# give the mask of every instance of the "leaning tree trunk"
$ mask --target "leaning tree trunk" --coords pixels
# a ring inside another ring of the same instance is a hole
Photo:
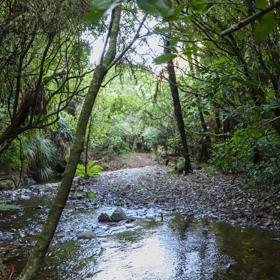
[[[173,60],[169,60],[167,67],[169,84],[172,96],[173,101],[174,111],[180,136],[185,160],[185,164],[184,168],[185,174],[189,174],[192,170],[190,158],[188,148],[187,138],[186,136],[185,127],[182,110],[179,96],[179,92],[176,79],[176,75]],[[165,53],[171,53],[170,44],[169,38],[168,40],[167,38],[166,44]]]
[[[117,6],[112,12],[111,23],[111,28],[109,31],[109,43],[108,50],[105,55],[102,63],[96,67],[87,95],[86,95],[76,128],[75,138],[71,149],[69,158],[64,175],[46,222],[41,233],[38,238],[37,242],[33,248],[26,264],[18,279],[21,280],[28,280],[34,278],[39,269],[42,262],[51,242],[63,210],[70,192],[72,183],[80,156],[84,148],[86,129],[96,97],[100,89],[103,80],[108,71],[110,64],[113,62],[116,55],[116,44],[119,31],[119,27],[121,12],[121,7]]]
[[[84,169],[85,173],[84,171],[84,176],[87,177],[90,175],[88,173],[89,169],[88,171],[89,159],[89,154],[88,154],[90,142],[91,137],[92,123],[92,116],[89,121],[87,137],[86,141],[85,150],[85,154]]]

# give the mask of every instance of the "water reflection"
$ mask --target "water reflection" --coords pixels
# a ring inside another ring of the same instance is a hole
[[[242,228],[221,223],[194,220],[180,214],[166,214],[165,223],[160,223],[160,213],[153,209],[126,210],[130,216],[137,216],[141,219],[132,226],[107,224],[103,225],[97,223],[97,217],[100,212],[112,212],[113,208],[108,207],[94,211],[90,209],[82,212],[67,210],[60,224],[49,254],[46,259],[46,265],[38,279],[113,280],[230,280],[238,279],[275,280],[280,278],[280,233],[251,228]],[[16,233],[1,244],[2,248],[19,245],[19,249],[0,255],[0,259],[5,257],[5,263],[14,264],[19,271],[25,261],[24,254],[20,253],[20,248],[25,248],[23,241],[27,240],[29,231],[37,227],[34,223],[40,224],[45,216],[45,209],[36,209],[36,204],[33,200],[31,208],[27,208],[19,217],[13,216],[7,217],[0,222],[1,229],[3,233],[12,228],[16,229]],[[97,238],[90,240],[76,240],[77,233],[86,229],[94,229]],[[21,237],[18,233],[19,231],[25,234]],[[42,200],[37,202],[43,204]]]
[[[217,273],[215,279],[229,279],[268,280],[266,279],[275,280],[280,279],[280,238],[279,240],[280,233],[266,231],[255,228],[245,228],[235,227],[221,223],[216,223],[211,225],[211,229],[215,234],[218,246],[221,253],[231,256],[235,260],[234,264],[230,266],[226,273]]]
[[[99,272],[93,277],[90,279],[102,280],[106,279],[119,280],[128,279],[126,280],[139,279],[169,279],[169,277],[173,272],[173,264],[170,260],[170,254],[173,254],[165,244],[161,237],[158,233],[154,232],[147,235],[143,240],[134,244],[122,244],[121,247],[106,249],[102,257],[98,260],[99,266]]]
[[[193,223],[186,226],[178,224],[178,221],[183,222],[187,221],[176,215],[169,223],[161,226],[155,230],[147,232],[142,238],[142,240],[132,244],[126,243],[105,250],[98,262],[98,271],[91,279],[97,280],[106,279],[122,280],[143,279],[151,280],[156,279],[168,280],[207,279],[213,279],[215,272],[225,270],[229,262],[231,261],[229,257],[222,256],[218,250],[214,234],[210,234],[202,223]],[[179,226],[174,228],[174,222]],[[186,228],[184,233],[181,228]]]

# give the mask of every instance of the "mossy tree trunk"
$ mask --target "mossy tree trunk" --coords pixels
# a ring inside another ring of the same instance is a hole
[[[184,121],[181,107],[178,88],[176,84],[176,78],[174,66],[173,61],[169,61],[168,64],[168,69],[167,67],[169,78],[169,83],[173,101],[174,111],[181,140],[181,141],[183,148],[183,154],[185,161],[184,171],[186,175],[192,171],[192,170],[190,158],[188,148],[187,138],[186,135]]]
[[[34,278],[40,267],[51,242],[65,205],[70,192],[72,183],[81,154],[84,148],[86,129],[92,110],[94,103],[101,86],[101,84],[109,69],[111,67],[116,55],[116,49],[121,13],[121,7],[117,6],[112,12],[110,28],[108,36],[108,47],[106,52],[100,64],[96,68],[87,94],[85,98],[76,129],[75,138],[71,149],[69,158],[64,175],[46,222],[41,233],[38,238],[37,242],[33,248],[26,264],[18,279],[21,280],[28,280]]]
[[[85,146],[85,150],[84,154],[85,158],[84,163],[84,172],[85,170],[84,175],[85,177],[89,177],[88,170],[89,172],[89,153],[88,155],[90,143],[91,138],[92,124],[92,116],[89,121],[87,137]]]

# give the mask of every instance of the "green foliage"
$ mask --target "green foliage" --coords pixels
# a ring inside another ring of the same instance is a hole
[[[173,215],[173,216],[171,220],[171,226],[173,230],[177,232],[181,239],[182,238],[183,240],[186,231],[189,226],[189,222],[187,221],[186,217],[184,217],[181,213],[177,212]]]
[[[276,27],[278,23],[278,21],[274,13],[275,12],[269,12],[261,18],[260,22],[257,23],[255,27],[255,36],[256,42],[260,43],[261,42],[266,39],[269,35]]]
[[[144,229],[152,229],[157,227],[161,225],[161,223],[160,222],[153,218],[148,218],[146,219],[141,219],[137,220],[137,225]]]
[[[56,149],[50,139],[45,138],[41,135],[35,134],[32,138],[28,143],[27,150],[27,155],[28,161],[29,171],[34,178],[39,181],[45,181],[53,174],[52,167],[52,163],[54,162],[56,155]]]
[[[183,173],[185,166],[185,159],[182,157],[180,157],[176,159],[175,168],[175,172],[180,173],[178,174]]]
[[[102,171],[102,167],[98,164],[97,163],[97,162],[93,160],[88,162],[88,172],[87,172],[89,176],[95,176],[93,177],[99,176]],[[85,165],[83,164],[78,164],[76,171],[76,176],[85,176]]]
[[[127,153],[128,151],[138,149],[140,144],[142,147],[142,134],[146,127],[151,123],[150,114],[155,108],[152,103],[155,86],[154,76],[141,69],[133,69],[133,75],[126,66],[122,71],[120,79],[115,79],[110,83],[110,87],[103,90],[101,95],[97,99],[93,114],[93,125],[92,132],[91,147],[94,152],[95,158],[104,158],[109,159],[123,153]],[[109,73],[112,75],[115,73]]]
[[[0,160],[0,166],[4,166],[5,165],[10,166],[12,170],[17,171],[19,170],[21,165],[20,156],[20,143],[18,140],[14,140],[16,141],[13,141],[7,150],[1,155]]]
[[[159,15],[163,17],[164,19],[168,19],[169,17],[173,15],[174,11],[169,1],[163,0],[137,0],[137,3],[140,8],[145,12],[149,14],[155,15]]]
[[[142,9],[145,13],[150,14],[156,16],[160,16],[164,19],[167,20],[169,19],[175,14],[176,10],[172,6],[170,2],[171,1],[161,0],[138,0],[136,1],[140,9]],[[104,1],[100,0],[91,0],[91,7],[87,14],[86,14],[84,18],[86,22],[92,23],[96,24],[105,13],[113,6],[120,2],[119,0],[108,0]]]
[[[96,199],[96,195],[92,192],[86,192],[86,198],[89,200],[95,200]]]
[[[274,184],[279,183],[280,173],[280,161],[279,136],[270,130],[263,133],[261,133],[255,129],[251,128],[237,131],[234,133],[234,137],[214,145],[212,149],[212,155],[210,163],[216,168],[226,173],[230,173],[243,174],[244,177],[249,183],[254,185],[259,184]]]
[[[172,60],[177,57],[175,54],[164,54],[154,59],[154,62],[157,64],[163,64],[168,62]]]
[[[142,135],[144,139],[144,141],[147,146],[147,148],[155,152],[157,149],[157,148],[159,145],[166,146],[167,140],[166,136],[160,129],[153,127],[147,127],[144,131]]]
[[[128,230],[126,231],[120,232],[115,234],[116,238],[120,240],[125,241],[134,242],[140,239],[143,234],[143,232],[138,230],[139,231],[133,230],[135,231],[130,230],[129,232]]]
[[[255,5],[257,9],[263,9],[267,7],[269,3],[268,2],[267,0],[257,0]]]
[[[64,113],[64,117],[59,119],[59,120],[57,123],[57,127],[56,134],[57,134],[64,139],[66,140],[64,141],[71,142],[73,139],[73,126],[71,126],[71,121],[68,116],[67,118]]]
[[[118,2],[117,0],[91,0],[91,8],[85,16],[85,20],[90,23],[94,23],[96,24],[99,20],[111,6]]]
[[[39,1],[27,0],[23,1],[2,1],[1,6],[1,12],[0,29],[5,31],[1,37],[0,60],[1,71],[0,77],[0,166],[17,175],[23,170],[23,176],[31,176],[40,181],[46,180],[51,176],[53,166],[58,158],[53,156],[58,145],[53,133],[56,129],[55,123],[68,108],[72,100],[76,101],[84,94],[86,86],[83,82],[88,68],[89,44],[81,39],[81,35],[87,27],[81,19],[85,13],[87,1]],[[72,136],[66,130],[60,134],[69,140]],[[37,141],[37,132],[40,127],[41,140]],[[64,153],[60,153],[61,157],[64,157]],[[21,140],[22,148],[20,144],[19,139]]]
[[[190,3],[190,9],[196,12],[205,12],[207,10],[208,6],[205,0],[191,0]]]
[[[215,166],[218,169],[224,172],[229,173],[238,173],[242,172],[243,173],[246,169],[247,164],[252,161],[252,150],[251,146],[247,143],[240,143],[237,145],[232,139],[228,139],[224,141],[214,145],[212,151],[211,164]]]

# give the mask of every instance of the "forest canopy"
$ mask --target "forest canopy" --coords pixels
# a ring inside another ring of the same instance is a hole
[[[92,113],[88,130],[87,155],[82,155],[80,162],[102,160],[133,150],[153,151],[162,162],[171,157],[184,157],[184,146],[177,127],[170,90],[170,77],[165,65],[173,61],[176,74],[176,86],[178,90],[188,148],[191,159],[195,165],[207,161],[209,169],[215,169],[228,173],[242,173],[252,184],[267,183],[277,183],[279,176],[280,92],[279,53],[279,3],[264,0],[252,1],[226,1],[222,3],[209,3],[205,1],[139,1],[123,1],[124,10],[121,21],[117,48],[118,58],[104,82]],[[101,44],[95,45],[97,39],[105,43],[109,23],[109,12],[122,1],[20,1],[4,0],[1,5],[1,48],[0,52],[1,74],[0,100],[1,104],[0,143],[0,171],[5,175],[13,173],[16,185],[28,177],[40,182],[48,180],[63,171],[74,136],[75,127],[84,97],[88,89],[97,53],[101,56]],[[145,22],[141,24],[141,20],[146,12]],[[137,43],[129,44],[134,38]]]

